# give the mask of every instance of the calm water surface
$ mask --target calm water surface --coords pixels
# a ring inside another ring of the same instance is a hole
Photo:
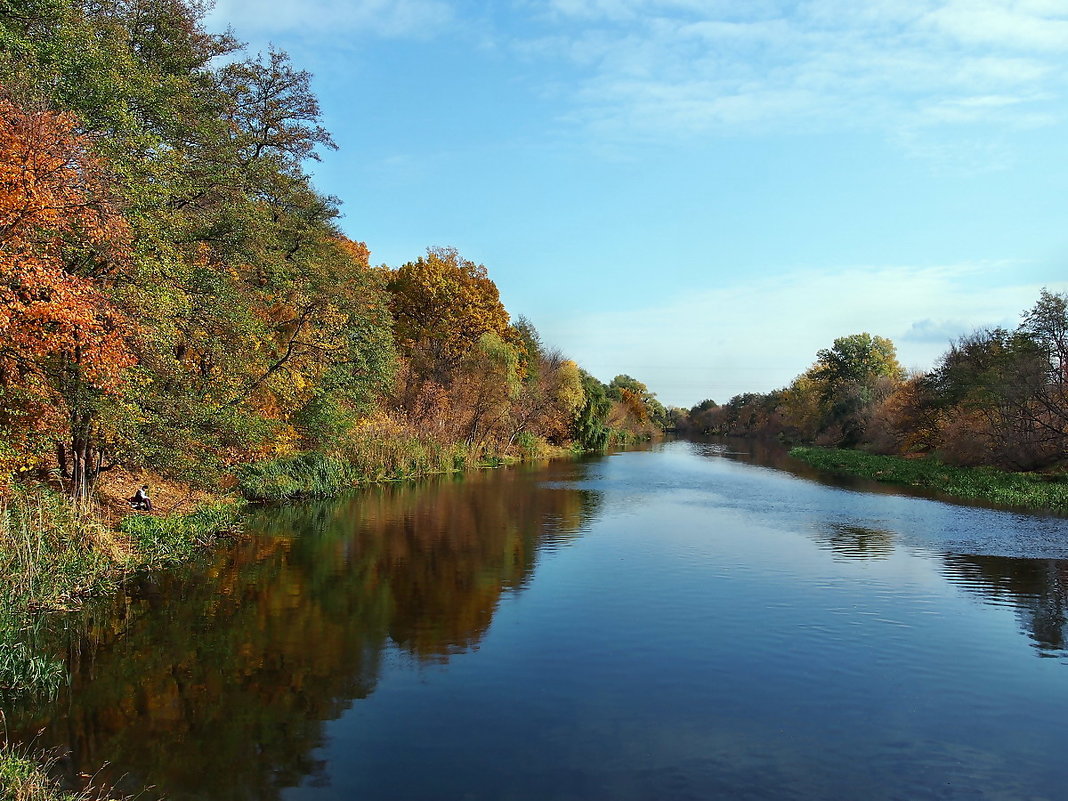
[[[1068,521],[828,484],[768,466],[782,459],[734,453],[721,444],[681,442],[585,461],[371,489],[340,502],[265,511],[250,524],[254,536],[185,570],[157,577],[74,621],[65,646],[75,679],[69,693],[49,708],[8,711],[8,728],[71,749],[63,767],[69,776],[100,771],[128,792],[154,786],[143,798],[314,801],[333,799],[1063,799],[1068,791],[1064,754],[1068,741]]]

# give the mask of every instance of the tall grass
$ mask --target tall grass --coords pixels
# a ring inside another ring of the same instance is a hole
[[[303,497],[329,497],[361,484],[384,481],[409,479],[431,474],[460,471],[479,462],[467,447],[409,433],[393,431],[386,433],[374,429],[357,432],[334,454],[310,452],[251,464],[238,472],[238,488],[248,500],[274,502]]]
[[[791,450],[789,454],[816,467],[841,475],[861,477],[879,481],[919,487],[938,491],[957,498],[980,501],[997,505],[1035,510],[1068,511],[1068,483],[1063,475],[1007,472],[988,467],[970,468],[949,466],[931,457],[910,458],[876,455],[860,451],[823,448],[799,447]]]
[[[223,501],[203,506],[188,514],[172,514],[164,516],[129,515],[120,522],[119,531],[131,537],[135,550],[137,571],[187,560],[221,535],[236,532],[239,528],[242,515],[242,506],[236,503]]]
[[[18,610],[7,608],[0,611],[0,701],[32,694],[41,697],[54,698],[68,677],[65,667],[61,660],[43,651],[38,644],[44,633],[39,621],[28,621]]]
[[[115,565],[125,565],[133,554],[124,537],[110,530],[95,517],[87,504],[76,503],[46,489],[30,490],[18,488],[0,500],[0,589],[7,604],[29,608],[69,608],[81,596],[92,590],[100,591],[112,588]]]
[[[8,747],[0,747],[0,800],[5,801],[67,801],[49,778],[45,767],[33,759]]]
[[[62,790],[57,782],[51,778],[50,772],[56,757],[47,753],[33,753],[25,746],[15,746],[8,743],[0,745],[0,801],[95,801],[115,797],[102,790],[91,787],[78,792]]]

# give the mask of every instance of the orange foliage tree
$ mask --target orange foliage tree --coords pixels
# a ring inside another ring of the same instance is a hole
[[[116,392],[121,385],[123,369],[133,362],[126,340],[130,322],[108,297],[108,284],[128,257],[128,231],[123,219],[109,203],[100,164],[90,155],[90,142],[77,133],[74,120],[66,114],[22,108],[0,89],[0,391],[4,437],[20,437],[22,441],[0,443],[7,455],[32,452],[30,440],[36,440],[37,450],[50,436],[67,440],[59,445],[60,461],[80,494],[103,466],[103,435],[97,424],[96,407],[100,396]]]

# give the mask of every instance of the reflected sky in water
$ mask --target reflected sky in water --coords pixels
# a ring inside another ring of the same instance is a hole
[[[11,710],[9,726],[72,750],[64,767],[70,777],[112,761],[105,773],[130,792],[152,784],[170,799],[923,799],[1052,799],[1062,797],[1063,720],[1068,719],[1068,655],[1065,638],[1068,521],[944,503],[838,481],[822,483],[778,452],[682,441],[601,458],[373,488],[338,502],[266,510],[253,517],[249,539],[181,571],[151,578],[128,594],[77,618],[57,646],[65,649],[75,680],[68,696],[43,709]]]

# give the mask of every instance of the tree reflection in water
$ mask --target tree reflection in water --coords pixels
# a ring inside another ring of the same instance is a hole
[[[1068,561],[1051,559],[1023,559],[992,556],[958,555],[944,556],[947,576],[956,583],[981,597],[986,603],[1009,604],[1015,608],[1022,628],[1033,642],[1040,655],[1068,659]]]
[[[146,578],[124,596],[99,604],[73,620],[65,643],[73,684],[57,705],[7,714],[13,738],[31,738],[43,727],[38,745],[70,750],[61,767],[73,786],[79,773],[95,773],[107,759],[115,763],[100,775],[123,792],[139,792],[150,783],[169,798],[265,799],[323,770],[311,755],[322,742],[323,724],[375,690],[385,649],[394,647],[418,661],[440,661],[476,645],[488,628],[502,593],[519,591],[530,578],[540,548],[555,547],[580,533],[597,511],[600,497],[594,492],[535,484],[547,474],[520,470],[502,470],[420,483],[376,486],[340,502],[293,506],[259,512],[248,525],[252,536],[188,569]],[[550,467],[550,477],[574,478],[584,468],[577,462]]]
[[[946,553],[941,556],[947,579],[990,604],[1012,606],[1016,611],[1022,630],[1032,641],[1040,656],[1055,657],[1068,661],[1068,561],[1056,559],[1033,559],[1002,556]],[[755,439],[712,438],[695,446],[703,456],[728,458],[783,470],[823,484],[881,494],[940,497],[935,493],[855,478],[831,476],[789,456],[787,448],[777,442]],[[812,532],[814,540],[840,558],[859,559],[881,559],[893,556],[897,535],[890,530],[847,523],[823,523]]]
[[[841,523],[832,523],[825,528],[816,530],[813,537],[819,545],[828,549],[838,557],[854,559],[887,559],[893,554],[895,537],[893,533],[884,529]]]

